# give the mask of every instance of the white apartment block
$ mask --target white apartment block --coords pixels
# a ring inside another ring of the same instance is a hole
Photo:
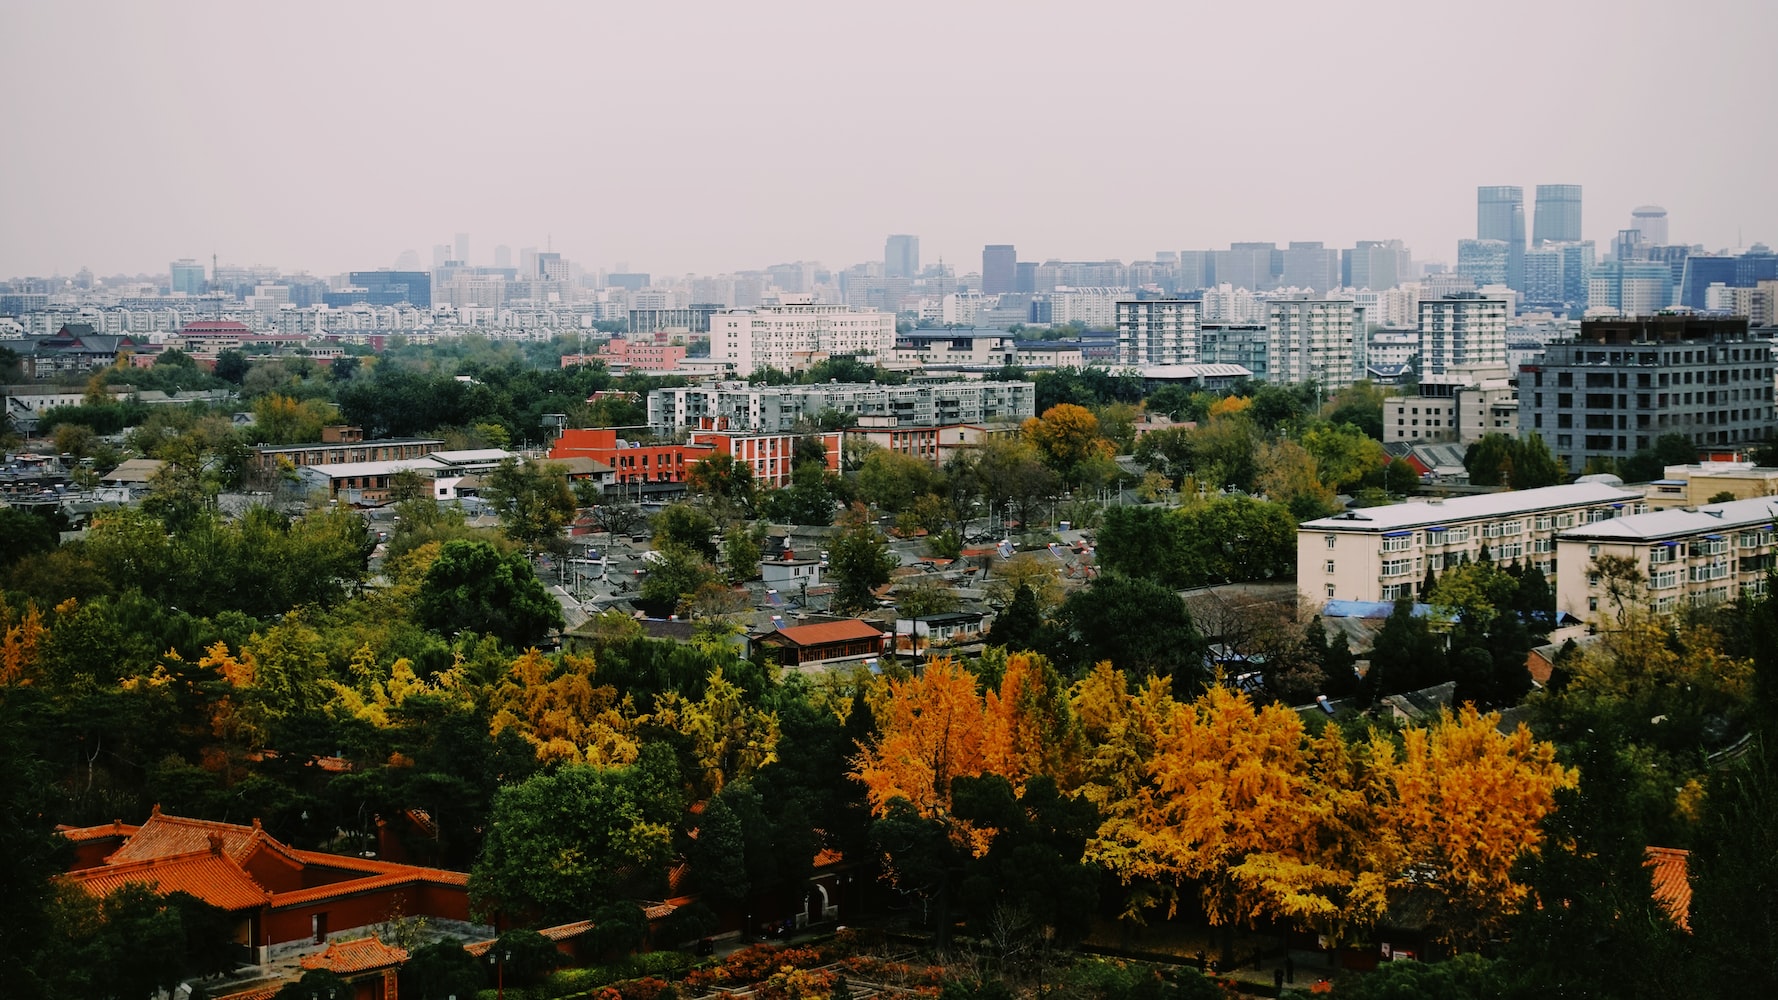
[[[1157,300],[1120,301],[1115,304],[1115,321],[1118,338],[1118,363],[1126,365],[1167,365],[1196,363],[1199,358],[1200,303],[1192,300],[1161,299]]]
[[[1533,565],[1556,579],[1558,564],[1578,571],[1576,564],[1557,554],[1557,536],[1564,530],[1645,512],[1644,491],[1595,482],[1363,508],[1298,525],[1297,584],[1302,597],[1317,602],[1335,599],[1372,602],[1412,598],[1430,568],[1435,574],[1464,560],[1476,561],[1484,544],[1496,565]]]
[[[1050,322],[1054,325],[1077,323],[1086,328],[1105,329],[1114,326],[1117,322],[1119,300],[1128,298],[1130,291],[1124,288],[1100,287],[1057,287],[1049,296],[1051,311]]]
[[[1455,368],[1498,367],[1506,364],[1507,302],[1503,299],[1458,294],[1434,299],[1422,299],[1419,308],[1421,376],[1441,375]]]
[[[810,385],[756,386],[735,382],[655,390],[648,395],[648,423],[655,432],[666,436],[687,428],[759,433],[780,433],[804,429],[827,411],[884,426],[907,428],[1022,421],[1035,415],[1035,387],[1033,383],[980,380],[891,385],[834,383]]]
[[[1557,539],[1557,560],[1571,570],[1556,582],[1557,609],[1587,621],[1613,619],[1618,613],[1617,598],[1608,592],[1611,583],[1594,570],[1597,559],[1615,556],[1632,560],[1642,579],[1630,589],[1633,601],[1659,614],[1724,602],[1742,594],[1765,594],[1767,573],[1778,550],[1778,519],[1771,498],[1761,497],[1693,507],[1678,507],[1584,525],[1560,533]]]
[[[1350,300],[1310,299],[1273,299],[1267,303],[1268,351],[1268,378],[1275,383],[1292,384],[1314,381],[1331,393],[1349,386],[1356,378],[1354,344],[1356,320],[1355,304]]]
[[[788,371],[803,369],[829,355],[864,355],[888,358],[895,339],[895,314],[873,310],[858,310],[836,305],[818,305],[803,300],[788,303],[714,313],[711,317],[711,359],[727,365],[737,376],[747,376],[766,366]]]

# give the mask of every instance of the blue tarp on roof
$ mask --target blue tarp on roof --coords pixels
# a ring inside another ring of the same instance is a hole
[[[1329,600],[1325,605],[1321,613],[1323,617],[1371,619],[1369,618],[1386,618],[1393,612],[1394,602],[1379,602],[1339,600]],[[1424,603],[1414,603],[1412,612],[1415,617],[1430,617],[1432,613],[1432,606]]]

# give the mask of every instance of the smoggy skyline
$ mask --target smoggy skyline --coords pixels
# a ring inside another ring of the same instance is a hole
[[[836,4],[680,5],[68,3],[0,2],[0,122],[13,142],[0,176],[0,275],[157,272],[182,256],[328,273],[390,265],[399,254],[472,233],[472,260],[487,263],[495,245],[553,247],[584,267],[713,274],[803,258],[838,267],[881,257],[887,233],[918,234],[922,260],[976,270],[983,243],[1015,243],[1021,259],[1144,259],[1155,251],[1223,247],[1233,240],[1405,240],[1418,258],[1455,260],[1455,241],[1474,235],[1477,185],[1523,185],[1529,229],[1535,184],[1583,184],[1585,237],[1605,245],[1640,203],[1667,207],[1673,240],[1718,249],[1778,239],[1775,106],[1760,55],[1778,33],[1778,6],[1755,2],[1497,3],[1484,8],[1410,4],[895,4],[864,11]]]

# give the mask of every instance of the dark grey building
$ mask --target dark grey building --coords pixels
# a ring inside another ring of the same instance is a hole
[[[898,234],[887,237],[885,248],[885,278],[914,278],[920,274],[919,255],[919,237],[914,235]]]
[[[362,301],[374,305],[395,305],[407,303],[419,308],[431,308],[431,273],[415,271],[374,270],[348,273],[351,286],[364,289],[365,295],[353,301]],[[330,305],[336,304],[331,297],[325,297]]]
[[[1484,186],[1478,188],[1477,240],[1500,240],[1507,244],[1506,284],[1517,291],[1523,287],[1526,232],[1522,186]]]
[[[991,295],[1018,292],[1016,248],[1012,245],[985,245],[982,257],[982,293]]]
[[[1535,247],[1548,242],[1579,242],[1582,238],[1582,186],[1577,184],[1557,184],[1553,185],[1538,185],[1535,190],[1535,207],[1532,242]]]
[[[1701,449],[1731,450],[1746,448],[1764,439],[1774,426],[1774,373],[1771,341],[1750,336],[1747,319],[1670,315],[1586,320],[1575,340],[1551,342],[1537,363],[1521,366],[1519,374],[1519,419],[1521,432],[1541,434],[1558,461],[1574,473],[1584,472],[1591,460],[1624,460],[1665,434],[1683,434]]]

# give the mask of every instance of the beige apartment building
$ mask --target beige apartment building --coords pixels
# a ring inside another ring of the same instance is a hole
[[[1307,599],[1317,603],[1332,599],[1373,602],[1412,598],[1429,568],[1435,573],[1464,559],[1477,560],[1484,544],[1495,563],[1534,565],[1553,578],[1559,562],[1555,537],[1564,530],[1645,512],[1644,490],[1605,482],[1583,482],[1535,489],[1426,500],[1366,508],[1301,523],[1298,530],[1298,590]]]
[[[1662,479],[1649,483],[1648,500],[1652,510],[1708,504],[1712,498],[1725,492],[1733,494],[1735,500],[1778,495],[1778,468],[1757,466],[1752,462],[1706,461],[1694,464],[1667,466]]]
[[[1641,576],[1628,587],[1629,600],[1661,614],[1727,601],[1742,593],[1763,594],[1778,544],[1778,500],[1762,497],[1694,507],[1673,508],[1578,526],[1557,536],[1557,561],[1573,569],[1555,583],[1558,610],[1588,621],[1618,614],[1618,598],[1609,592],[1613,583],[1594,570],[1598,558],[1615,556],[1632,560]]]

